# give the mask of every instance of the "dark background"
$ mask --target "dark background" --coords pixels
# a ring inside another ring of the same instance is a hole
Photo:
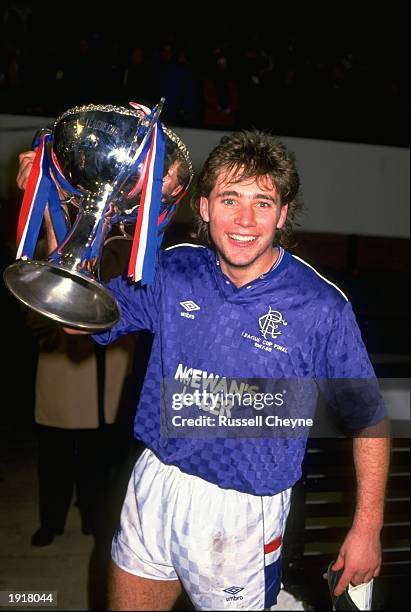
[[[3,112],[54,116],[74,105],[93,102],[127,103],[131,99],[152,104],[163,94],[167,100],[164,115],[167,124],[226,128],[210,110],[215,92],[220,102],[232,106],[228,127],[262,127],[280,135],[409,146],[409,9],[407,1],[397,0],[390,3],[336,2],[269,2],[256,4],[224,3],[190,3],[160,4],[123,3],[116,6],[74,0],[60,9],[48,3],[2,2],[0,69],[1,108]]]
[[[126,104],[132,99],[152,106],[162,95],[167,99],[163,117],[167,125],[222,130],[257,127],[285,136],[409,147],[409,2],[395,0],[391,3],[317,2],[224,3],[181,3],[167,5],[134,3],[110,4],[74,1],[60,5],[1,2],[0,45],[0,112],[27,115],[55,116],[74,105],[99,102]],[[302,226],[294,251],[348,294],[377,374],[381,377],[408,377],[409,300],[408,295],[409,261],[409,239],[305,232]],[[12,409],[4,410],[0,431],[2,440],[18,445],[22,432],[31,432],[37,346],[24,324],[20,307],[2,284],[0,291],[3,309],[5,365],[3,369],[4,390],[13,400]],[[305,595],[319,609],[328,600],[325,583],[304,581],[305,569],[301,555],[304,548],[305,517],[295,516],[290,525],[299,534],[298,551],[289,550],[288,585],[309,585]],[[383,589],[390,598],[385,607],[408,607],[407,580],[401,573],[407,567],[403,553],[385,571]],[[1,269],[13,261],[14,237],[19,201],[0,202]],[[391,479],[392,498],[405,500],[402,507],[393,506],[391,512],[395,522],[409,506],[409,471],[397,458],[408,457],[408,439],[400,447]],[[333,443],[320,467],[329,466],[329,490],[353,497],[351,473],[346,483],[339,472],[351,458]],[[176,222],[167,231],[166,246],[190,239],[191,226]],[[145,337],[137,374],[141,378],[151,342]],[[304,484],[295,490],[307,500],[311,491]],[[308,479],[315,494],[324,481]],[[408,547],[403,531],[397,533],[403,547]],[[216,113],[216,104],[231,109],[226,113]],[[386,530],[385,545],[390,548],[393,538]]]

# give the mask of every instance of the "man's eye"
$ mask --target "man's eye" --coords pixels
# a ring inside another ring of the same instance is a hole
[[[271,206],[271,203],[266,201],[261,201],[257,203],[258,206],[262,208],[266,208]]]
[[[230,206],[234,204],[236,202],[232,199],[228,198],[229,199],[224,199],[223,202],[225,205]]]

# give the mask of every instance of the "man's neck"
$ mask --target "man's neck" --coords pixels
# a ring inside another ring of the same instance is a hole
[[[274,247],[263,261],[258,260],[246,266],[235,266],[218,255],[221,270],[231,281],[237,288],[240,288],[255,280],[259,277],[270,272],[277,262],[279,255],[279,250]]]

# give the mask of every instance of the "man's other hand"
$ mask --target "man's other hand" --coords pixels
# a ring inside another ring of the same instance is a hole
[[[343,569],[340,579],[334,590],[335,596],[340,596],[348,586],[350,582],[354,585],[358,585],[362,583],[366,583],[379,574],[381,566],[381,552],[380,535],[379,531],[371,528],[362,530],[352,528],[348,533],[340,549],[338,557],[331,569],[335,571]]]
[[[36,152],[31,150],[32,151],[26,151],[19,154],[19,166],[18,173],[16,179],[17,184],[20,189],[24,191],[27,185],[27,181],[32,167]]]

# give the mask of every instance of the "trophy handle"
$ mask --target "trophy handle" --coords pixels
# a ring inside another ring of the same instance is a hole
[[[32,140],[31,147],[31,149],[36,150],[38,147],[43,136],[52,134],[52,129],[47,127],[43,127],[45,128],[41,128],[36,131]]]
[[[118,223],[118,227],[121,233],[121,235],[117,235],[109,237],[104,241],[104,246],[115,240],[124,240],[133,241],[134,237],[133,235],[128,233],[125,228],[125,224],[124,221],[122,221]]]
[[[165,102],[165,99],[166,98],[162,97],[157,105],[156,104],[155,110],[152,121],[153,125],[156,123],[161,113]]]
[[[124,186],[129,177],[130,166],[134,166],[138,159],[147,142],[162,111],[165,100],[165,98],[161,98],[158,104],[154,108],[154,113],[147,127],[147,129],[131,161],[124,165],[122,169],[121,169],[113,186],[116,192],[120,191]],[[138,142],[138,129],[135,136],[135,142]],[[136,105],[135,108],[141,108],[141,105]],[[126,175],[124,178],[124,173],[126,170]]]

